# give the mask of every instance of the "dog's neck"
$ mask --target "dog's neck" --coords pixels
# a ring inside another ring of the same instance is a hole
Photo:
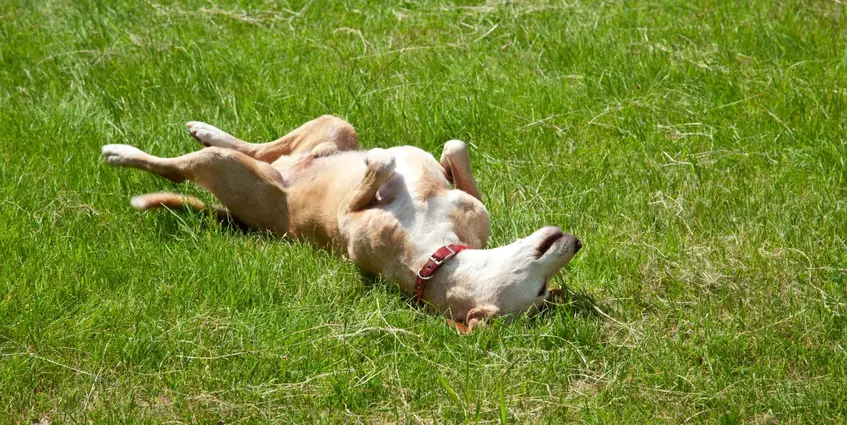
[[[426,281],[426,289],[424,293],[424,301],[443,312],[450,310],[457,315],[463,314],[477,303],[471,281],[473,277],[466,274],[463,270],[468,268],[468,263],[476,261],[484,250],[466,249],[442,263],[430,279]],[[400,277],[401,287],[407,295],[413,295],[418,273],[420,269],[438,249],[451,243],[447,242],[444,244],[421,250],[408,258],[412,259],[404,268],[407,272]]]

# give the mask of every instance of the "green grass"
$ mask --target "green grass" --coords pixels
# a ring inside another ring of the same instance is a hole
[[[829,0],[724,2],[712,0],[447,3],[362,1],[269,3],[258,1],[191,2],[33,1],[0,1],[0,420],[14,424],[44,419],[57,423],[178,422],[514,423],[611,422],[811,423],[847,421],[847,22],[843,3]],[[226,229],[200,214],[137,213],[128,206],[130,196],[160,190],[202,193],[140,172],[110,168],[99,159],[100,145],[124,142],[165,157],[197,149],[182,123],[200,119],[252,141],[270,140],[325,112],[343,116],[358,129],[363,148],[413,144],[436,154],[448,138],[466,140],[492,222],[491,246],[507,243],[545,225],[558,225],[582,238],[586,247],[553,282],[574,292],[569,302],[537,318],[496,323],[466,338],[453,334],[439,317],[422,312],[384,282],[368,280],[345,259],[288,241]]]

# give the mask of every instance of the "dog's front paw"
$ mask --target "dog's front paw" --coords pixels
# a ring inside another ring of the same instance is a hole
[[[214,146],[221,147],[229,147],[231,136],[216,127],[206,123],[197,121],[191,121],[185,124],[188,128],[190,134],[201,144],[206,147]]]
[[[446,142],[443,149],[442,156],[448,156],[446,157],[457,155],[467,151],[467,146],[463,141],[454,139]]]
[[[389,174],[393,172],[396,166],[395,156],[387,150],[380,148],[374,148],[367,152],[364,159],[365,164],[379,174]]]
[[[146,154],[142,151],[132,146],[121,144],[111,144],[102,146],[102,155],[105,161],[112,165],[119,166],[126,166],[138,161],[143,158]]]

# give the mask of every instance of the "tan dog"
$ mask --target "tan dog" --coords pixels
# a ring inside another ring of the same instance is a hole
[[[462,244],[468,247],[440,265],[419,288],[423,299],[460,324],[458,329],[465,331],[495,315],[517,314],[537,309],[550,297],[549,280],[581,247],[579,240],[555,227],[545,227],[525,238],[499,248],[484,250],[489,234],[489,219],[470,169],[469,154],[463,141],[447,141],[439,164],[429,153],[410,146],[359,151],[357,134],[349,123],[333,116],[321,116],[273,142],[261,144],[246,143],[206,123],[188,122],[189,132],[207,148],[176,158],[157,158],[129,145],[107,145],[102,148],[104,159],[112,165],[142,169],[178,182],[190,180],[211,191],[226,208],[218,208],[252,227],[313,242],[325,248],[346,252],[360,268],[398,283],[402,291],[413,296],[423,267],[439,248],[449,244]],[[204,207],[200,200],[171,193],[155,193],[132,198],[133,207],[142,210],[165,206],[173,208],[183,206]]]

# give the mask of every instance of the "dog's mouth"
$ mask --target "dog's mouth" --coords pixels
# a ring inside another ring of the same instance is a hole
[[[549,251],[552,246],[564,236],[563,232],[559,230],[556,230],[546,237],[541,242],[536,249],[536,259],[540,259],[545,254]]]

